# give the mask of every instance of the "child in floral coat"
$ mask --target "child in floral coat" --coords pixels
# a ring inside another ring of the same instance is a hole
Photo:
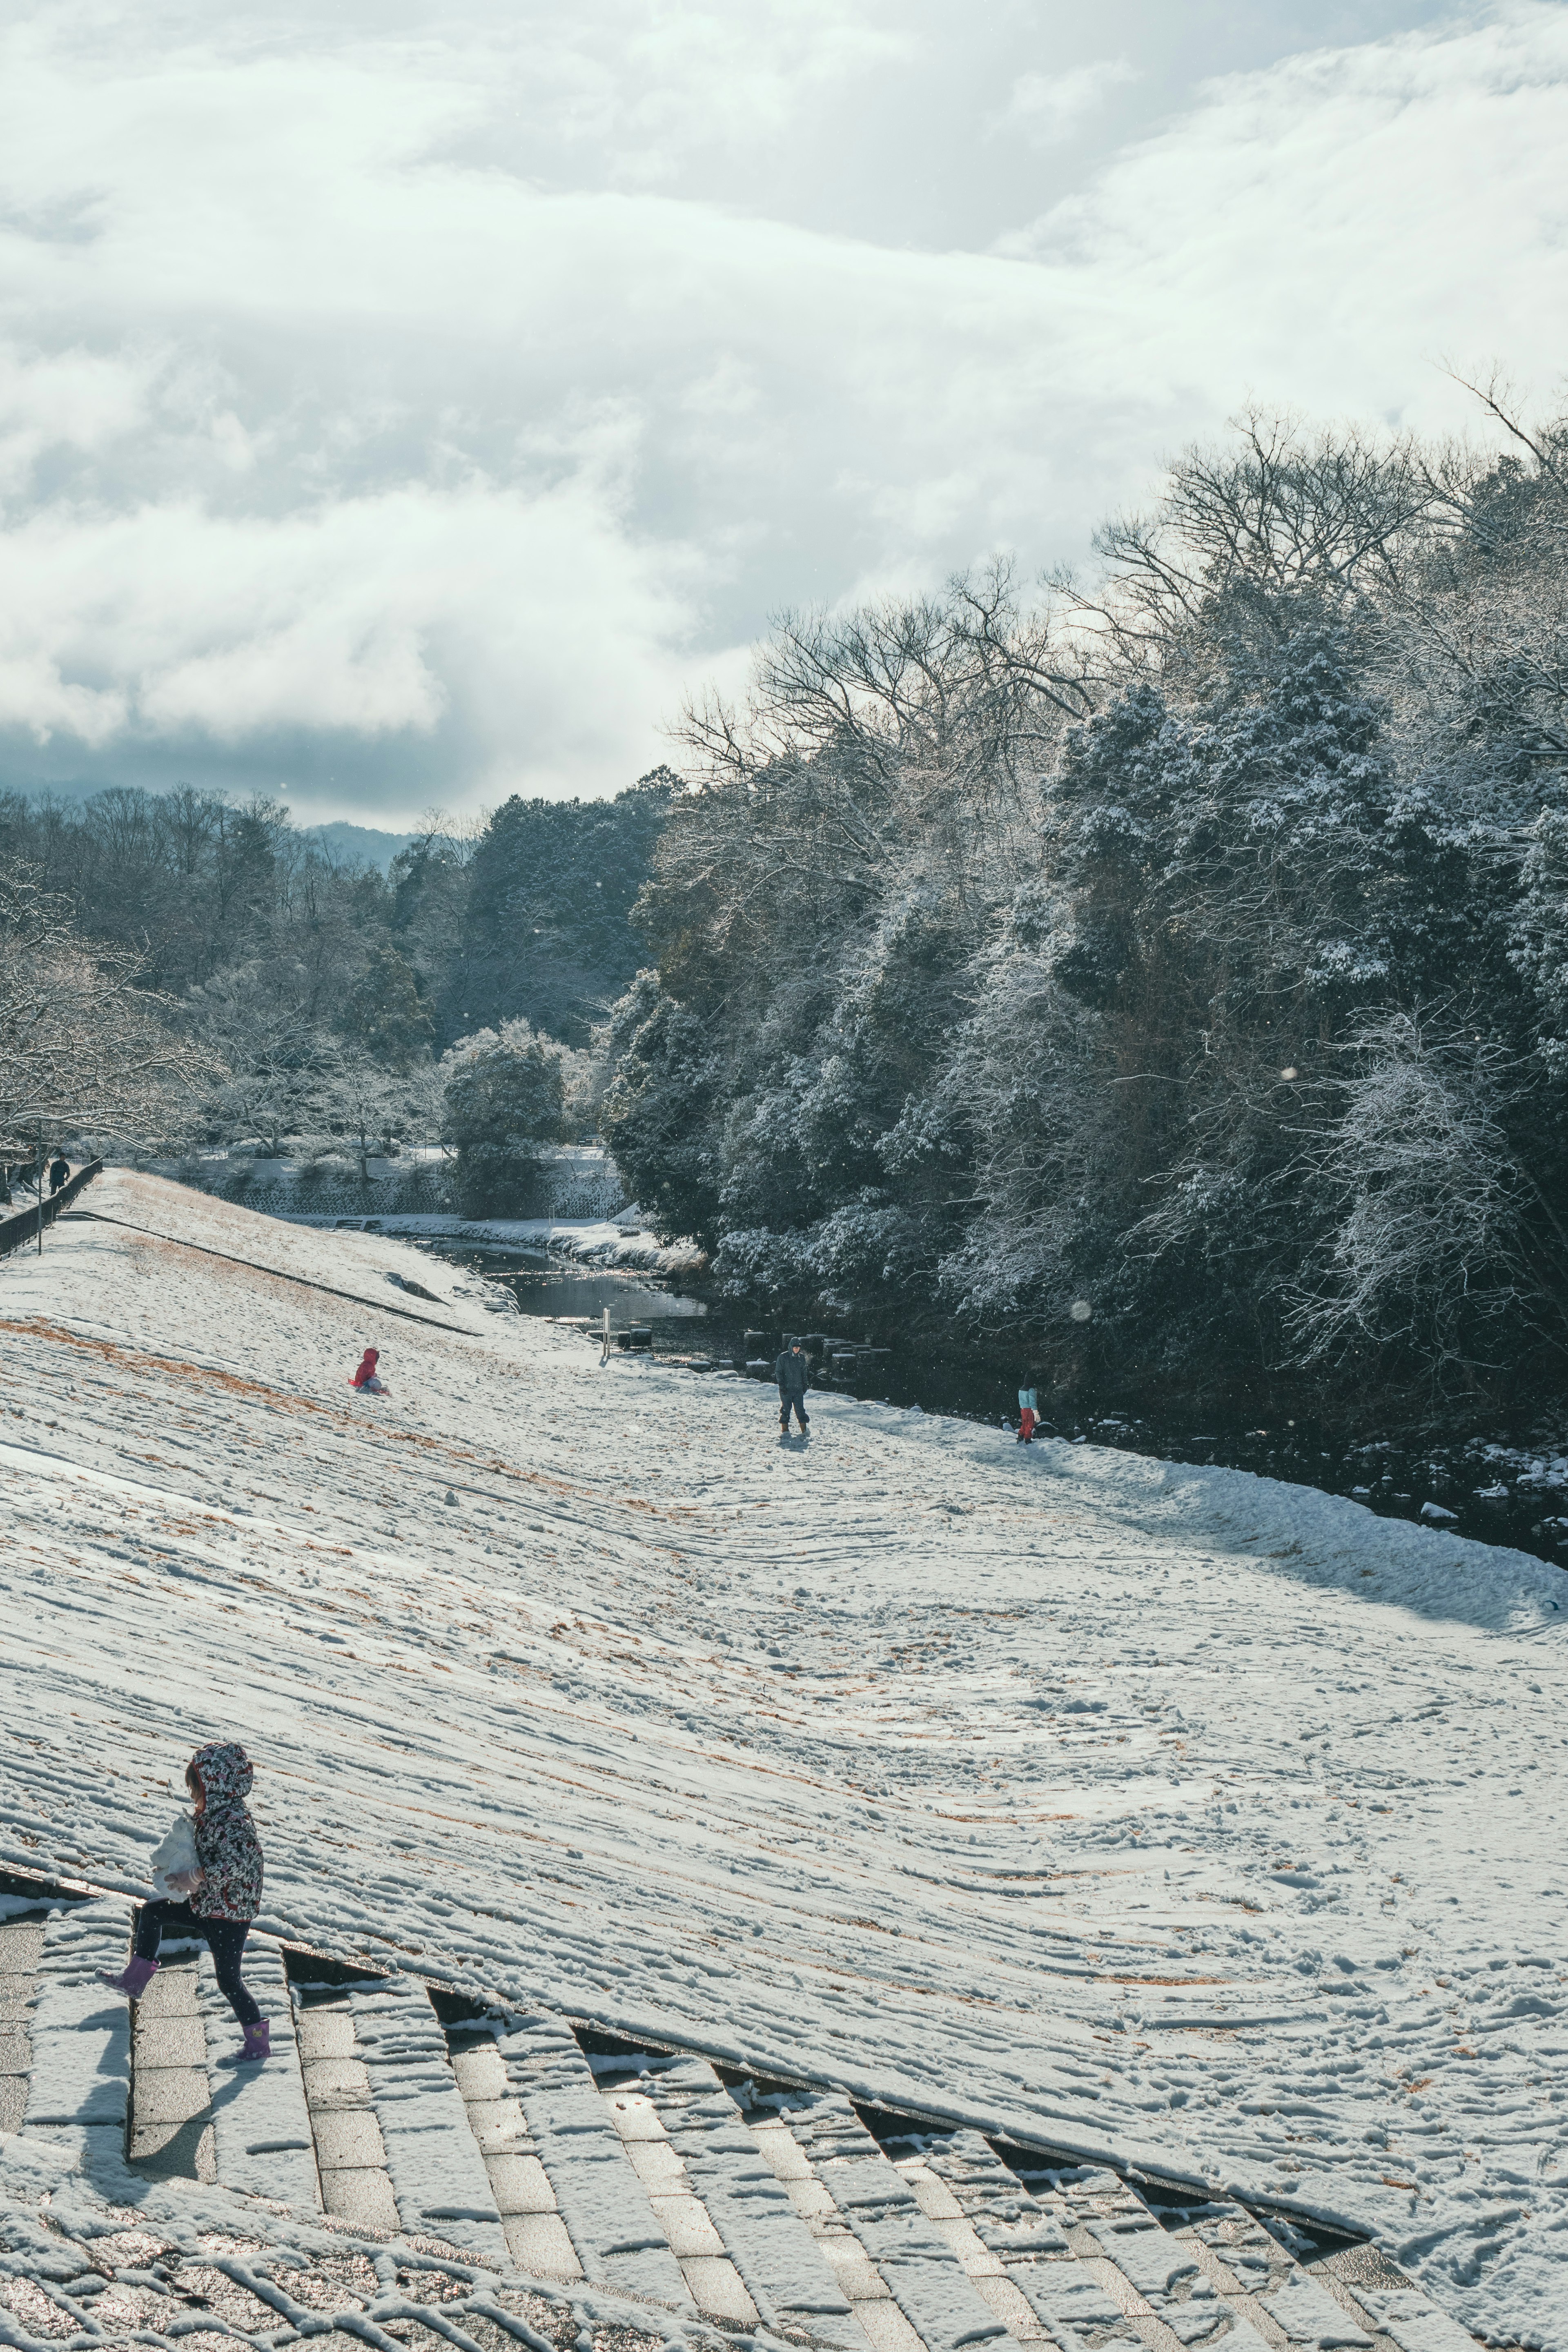
[[[269,2056],[269,2026],[243,1981],[239,1969],[249,1926],[260,1907],[265,1864],[255,1824],[243,1801],[253,1784],[254,1768],[240,1744],[219,1741],[198,1748],[186,1769],[185,1782],[195,1801],[194,1832],[198,1867],[168,1877],[176,1895],[142,1906],[132,1956],[122,1975],[103,1979],[133,2000],[141,1999],[157,1969],[159,1944],[164,1930],[193,1929],[205,1937],[213,1956],[217,1982],[245,2031],[240,2061],[260,2061]]]

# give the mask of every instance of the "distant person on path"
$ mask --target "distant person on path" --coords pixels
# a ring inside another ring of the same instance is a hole
[[[57,1156],[49,1171],[51,1197],[61,1190],[70,1179],[70,1165],[62,1153]]]
[[[1018,1396],[1020,1412],[1017,1442],[1029,1444],[1038,1423],[1037,1391],[1033,1384],[1020,1387]]]
[[[794,1337],[775,1362],[775,1379],[779,1389],[781,1433],[788,1433],[792,1407],[796,1417],[801,1433],[808,1432],[809,1424],[804,1401],[809,1382],[809,1360],[804,1349],[800,1338]]]
[[[367,1346],[361,1362],[351,1378],[350,1385],[359,1391],[378,1396],[389,1394],[380,1380],[376,1370],[380,1350]]]
[[[160,1942],[164,1932],[195,1932],[204,1937],[211,1951],[218,1984],[245,2031],[237,2062],[262,2061],[269,2056],[269,2025],[244,1983],[239,1969],[249,1926],[260,1907],[265,1864],[255,1824],[243,1801],[253,1784],[254,1766],[237,1742],[213,1742],[197,1750],[185,1770],[185,1782],[195,1801],[194,1835],[197,1864],[195,1870],[172,1873],[166,1882],[176,1893],[142,1906],[132,1958],[120,1977],[103,1971],[103,1980],[135,2000],[141,2000],[157,1969]]]

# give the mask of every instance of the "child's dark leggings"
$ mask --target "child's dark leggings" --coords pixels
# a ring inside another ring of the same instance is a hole
[[[241,1979],[240,1965],[249,1925],[248,1921],[195,1915],[184,1900],[165,1897],[142,1906],[134,1944],[135,1957],[155,1961],[163,1933],[204,1937],[212,1954],[217,1983],[242,2026],[259,2022],[261,2011]]]

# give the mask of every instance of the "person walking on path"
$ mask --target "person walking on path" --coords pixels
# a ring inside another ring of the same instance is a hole
[[[1019,1387],[1018,1395],[1020,1412],[1017,1442],[1030,1444],[1038,1422],[1037,1392],[1036,1387],[1031,1384]]]
[[[378,1377],[377,1369],[380,1350],[367,1346],[361,1362],[351,1378],[350,1385],[360,1392],[380,1396],[389,1394]]]
[[[102,1971],[102,1980],[138,2001],[157,1972],[160,1942],[164,1932],[192,1931],[204,1937],[212,1954],[217,1982],[245,2032],[237,2062],[260,2061],[269,2057],[269,2023],[242,1980],[241,1959],[249,1927],[260,1906],[265,1864],[257,1829],[243,1800],[253,1785],[254,1767],[239,1743],[221,1740],[198,1748],[185,1769],[185,1782],[195,1801],[194,1835],[196,1868],[172,1873],[166,1882],[175,1894],[142,1906],[131,1959],[120,1977]]]
[[[794,1337],[775,1362],[775,1377],[779,1390],[781,1432],[788,1433],[791,1412],[795,1412],[802,1435],[808,1432],[809,1424],[804,1400],[809,1382],[810,1362],[798,1336]]]
[[[70,1169],[68,1162],[62,1152],[58,1154],[49,1170],[51,1197],[58,1193],[69,1180]]]

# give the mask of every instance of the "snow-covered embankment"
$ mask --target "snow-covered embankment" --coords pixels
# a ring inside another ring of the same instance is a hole
[[[69,1222],[0,1272],[5,1513],[0,1856],[134,1888],[169,1815],[171,1774],[204,1738],[232,1732],[256,1754],[273,1927],[782,2069],[1289,2197],[1373,2228],[1458,2316],[1523,2341],[1568,2344],[1568,2236],[1559,2170],[1564,1902],[1555,1845],[1568,1627],[1557,1570],[1274,1483],[1083,1448],[1016,1449],[1003,1433],[824,1396],[807,1450],[779,1447],[767,1391],[595,1354],[551,1328],[483,1313],[460,1276],[387,1238],[286,1227],[149,1178],[106,1177],[83,1206],[351,1293],[345,1299],[100,1222]],[[346,1377],[365,1341],[382,1346],[390,1399],[359,1401]],[[422,1304],[388,1279],[402,1273],[440,1296]]]

